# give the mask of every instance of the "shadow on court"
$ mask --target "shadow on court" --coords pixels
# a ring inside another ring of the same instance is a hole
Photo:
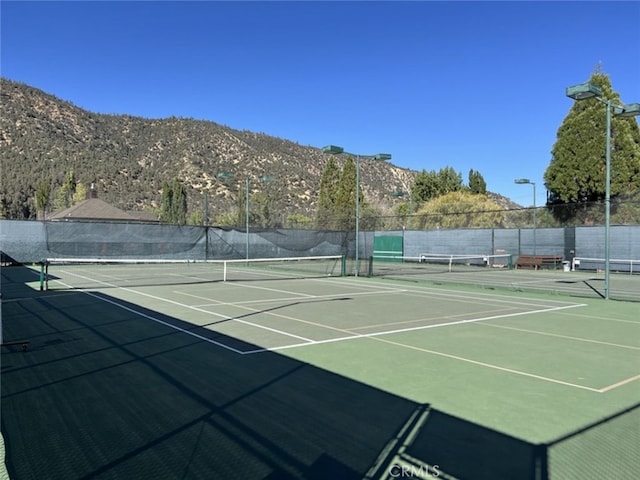
[[[544,465],[546,449],[451,416],[381,390],[273,352],[244,356],[168,326],[192,330],[195,326],[136,305],[88,292],[37,292],[23,284],[34,279],[32,273],[19,267],[2,269],[2,316],[5,340],[30,339],[28,352],[2,348],[2,432],[5,439],[7,468],[12,479],[196,479],[349,479],[408,478],[450,472],[459,478],[482,479],[512,478],[533,479]],[[256,347],[202,328],[196,332],[224,345],[243,351]]]

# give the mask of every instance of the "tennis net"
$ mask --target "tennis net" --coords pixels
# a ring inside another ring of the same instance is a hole
[[[511,254],[481,255],[430,254],[427,253],[412,257],[381,256],[377,255],[369,258],[368,276],[420,275],[429,274],[466,272],[475,273],[489,269],[511,269],[513,265],[513,259]]]
[[[617,273],[640,274],[640,260],[636,259],[609,259],[609,267],[611,272]],[[596,258],[574,257],[572,263],[572,268],[577,271],[604,271],[606,264],[606,260],[603,258]]]
[[[343,256],[310,256],[302,257],[218,260],[125,259],[85,258],[47,258],[41,263],[40,290],[50,290],[50,284],[55,284],[57,288],[94,288],[173,285],[214,282],[271,280],[344,276],[345,272],[345,260]]]

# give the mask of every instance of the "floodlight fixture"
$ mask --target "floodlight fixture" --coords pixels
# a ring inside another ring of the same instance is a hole
[[[616,114],[619,116],[624,117],[631,117],[640,115],[640,103],[634,103],[632,104],[627,104],[622,106],[622,112]]]
[[[367,155],[353,154],[345,151],[341,146],[329,145],[322,148],[323,153],[330,154],[342,154],[351,155],[356,157],[356,178],[355,207],[355,276],[359,276],[359,231],[360,209],[360,161],[361,157],[367,158],[377,161],[387,161],[391,159],[393,155],[386,153],[381,153],[373,155]]]
[[[640,115],[640,104],[636,103],[624,105],[619,105],[615,104],[609,99],[604,99],[602,88],[589,82],[566,88],[566,95],[571,98],[577,101],[591,98],[595,98],[606,105],[606,135],[605,160],[605,239],[604,298],[609,300],[610,296],[610,230],[611,164],[611,120],[612,114],[617,116],[630,117]]]
[[[602,88],[599,86],[588,82],[585,83],[569,87],[566,90],[566,95],[571,98],[575,100],[582,100],[595,97],[602,97]]]
[[[331,145],[329,145],[322,148],[323,153],[334,154],[339,154],[344,153],[344,149],[342,147]]]

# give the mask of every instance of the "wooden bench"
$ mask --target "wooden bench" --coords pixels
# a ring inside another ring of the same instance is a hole
[[[0,344],[0,347],[11,346],[15,346],[20,345],[23,352],[28,350],[29,341],[27,340],[22,340],[24,341],[19,341],[5,342]]]
[[[562,264],[562,256],[556,255],[520,255],[517,260],[515,265],[516,269],[529,267],[537,270],[544,267],[551,268],[559,268]]]

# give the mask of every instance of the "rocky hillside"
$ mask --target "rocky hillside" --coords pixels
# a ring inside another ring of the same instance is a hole
[[[100,198],[121,209],[140,210],[157,207],[160,203],[162,184],[178,177],[187,189],[189,209],[202,211],[206,196],[209,209],[214,213],[232,211],[239,194],[244,191],[245,179],[249,178],[252,192],[263,191],[277,197],[277,207],[284,215],[294,213],[314,216],[321,174],[328,158],[320,149],[297,144],[287,140],[253,132],[235,130],[212,122],[181,118],[149,119],[123,115],[107,115],[89,112],[28,85],[1,79],[0,88],[0,215],[9,218],[35,218],[35,189],[39,181],[50,181],[53,187],[62,183],[66,172],[73,171],[79,183],[96,185]],[[391,194],[399,190],[408,191],[417,172],[397,167],[390,163],[363,161],[361,175],[363,190],[368,201],[382,209],[400,201]],[[269,184],[260,182],[265,175],[276,180]],[[222,172],[234,174],[221,181],[218,176]]]

